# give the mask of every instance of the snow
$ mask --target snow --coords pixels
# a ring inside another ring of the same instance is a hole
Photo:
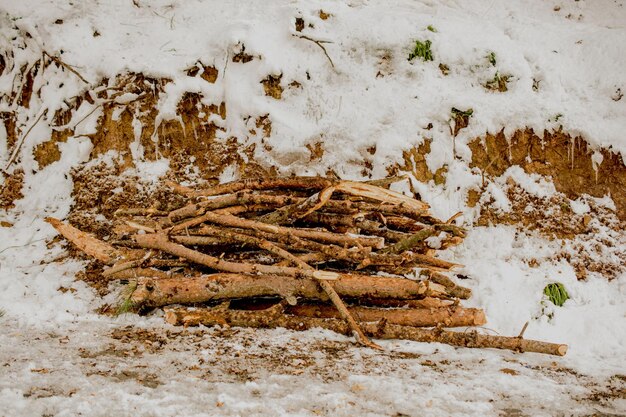
[[[576,200],[572,200],[570,203],[572,210],[575,214],[582,214],[587,213],[590,211],[590,207],[588,203],[581,198],[580,198]]]
[[[94,94],[70,115],[75,135],[59,145],[61,159],[39,170],[31,150],[51,137],[56,109],[66,109],[69,100],[122,73],[133,72],[170,79],[157,105],[157,122],[179,118],[175,107],[185,92],[201,92],[205,104],[227,103],[228,117],[211,119],[219,127],[218,140],[233,137],[245,145],[260,144],[261,137],[248,136],[253,118],[268,114],[272,123],[271,152],[257,145],[255,158],[285,174],[322,174],[331,169],[343,178],[361,179],[364,159],[372,163],[371,177],[385,177],[387,165],[402,161],[402,151],[432,139],[426,162],[431,171],[447,166],[447,184],[410,182],[439,218],[448,218],[462,210],[467,225],[475,219],[478,210],[464,206],[468,190],[480,188],[483,178],[469,166],[471,139],[504,130],[506,135],[530,126],[536,133],[559,129],[586,139],[595,151],[591,157],[595,169],[603,163],[600,147],[626,156],[626,99],[617,99],[617,89],[626,90],[626,6],[615,0],[555,1],[360,1],[225,2],[190,0],[61,2],[52,0],[0,1],[0,54],[12,53],[15,65],[0,74],[0,112],[15,112],[23,143],[8,173],[24,170],[23,198],[0,217],[14,226],[0,228],[0,323],[0,401],[0,415],[293,415],[496,415],[506,409],[527,411],[533,415],[551,415],[568,410],[575,414],[626,413],[623,399],[602,405],[583,400],[615,374],[623,374],[626,361],[626,273],[611,280],[594,274],[579,282],[571,265],[557,256],[562,243],[508,226],[474,227],[462,245],[447,252],[449,258],[464,264],[465,284],[475,291],[468,304],[486,309],[489,332],[516,336],[527,321],[526,337],[568,343],[571,348],[564,359],[486,350],[476,351],[406,342],[386,342],[387,355],[350,347],[348,339],[325,332],[292,333],[278,330],[203,339],[195,344],[179,337],[161,354],[141,354],[120,361],[116,355],[82,359],[81,349],[106,351],[112,330],[130,324],[165,334],[170,330],[159,317],[109,319],[94,313],[102,302],[88,286],[73,279],[85,264],[66,258],[60,244],[47,244],[56,234],[43,218],[68,216],[72,202],[71,168],[116,159],[114,151],[90,161],[91,141],[104,101]],[[260,357],[299,350],[338,374],[331,378],[318,368],[299,375],[275,372],[269,364],[249,362],[260,369],[256,380],[242,382],[227,374],[227,364],[217,364],[217,376],[206,378],[212,369],[193,370],[199,355],[231,361],[237,344],[249,345],[248,337],[270,345],[252,350]],[[504,211],[512,210],[505,184],[511,179],[532,196],[544,198],[557,193],[550,180],[511,166],[499,179],[487,182],[483,200]],[[89,82],[53,64],[34,78],[35,93],[26,107],[18,107],[10,93],[20,86],[19,69],[32,67],[44,51],[61,58]],[[127,172],[155,185],[169,170],[169,160],[146,161],[138,139],[144,127],[136,119],[133,125],[136,142],[130,147],[136,168]],[[151,389],[132,379],[117,382],[88,370],[94,367],[104,372],[107,366],[117,371],[153,368],[163,382]],[[541,295],[546,283],[563,282],[571,297],[561,309],[553,306]],[[282,74],[283,99],[266,97],[260,81],[270,74]],[[451,108],[474,110],[468,127],[451,137]],[[434,62],[407,59],[415,40],[431,40]],[[186,70],[200,62],[220,71],[214,85],[186,74]],[[609,236],[619,246],[596,253],[615,262],[615,252],[626,250],[623,236],[612,236],[598,226],[598,241]],[[340,360],[314,348],[319,341],[339,342],[348,351]],[[482,86],[497,74],[511,76],[507,93],[492,92]],[[0,162],[4,169],[10,157],[6,127],[0,119]],[[569,202],[575,215],[590,212],[589,197]],[[323,144],[324,156],[312,165],[306,145]],[[238,178],[238,167],[230,164],[219,177],[222,182]],[[243,47],[254,59],[245,65],[231,60]],[[425,361],[454,363],[442,372],[421,363]],[[121,105],[138,98],[129,92],[112,99]],[[420,360],[398,361],[401,352],[421,354]],[[302,34],[295,31],[294,17],[302,17],[306,24]],[[593,202],[616,210],[610,195]],[[333,66],[320,47],[299,34],[323,42]],[[450,67],[448,76],[439,71],[440,62]],[[319,9],[331,14],[327,21],[319,18]],[[502,368],[513,368],[518,375],[503,374]],[[50,366],[51,373],[32,372]],[[303,87],[287,88],[295,80]],[[494,52],[495,66],[486,57]]]
[[[513,227],[500,225],[495,227],[473,229],[450,258],[465,265],[463,274],[470,277],[461,284],[473,288],[473,295],[469,301],[472,305],[484,308],[488,319],[488,327],[502,334],[517,335],[526,322],[530,323],[525,333],[526,337],[541,340],[559,340],[571,346],[563,363],[585,372],[608,372],[622,368],[626,354],[624,350],[626,335],[614,326],[623,320],[626,310],[626,273],[609,282],[603,277],[592,277],[583,282],[578,280],[572,266],[564,260],[554,261],[561,244],[520,232]],[[555,307],[543,297],[543,288],[551,282],[560,282],[565,286],[571,298],[560,308]],[[540,261],[540,267],[533,266],[528,262],[532,259]]]

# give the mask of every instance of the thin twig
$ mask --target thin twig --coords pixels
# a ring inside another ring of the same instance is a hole
[[[525,332],[529,324],[528,320],[524,325],[520,333],[517,337],[521,339],[522,339]]]
[[[46,112],[47,112],[47,108],[43,108],[40,114],[35,121],[21,138],[15,147],[8,162],[7,163],[3,171],[6,173],[10,166],[14,161],[19,151],[25,140],[28,135],[41,119]]]
[[[323,43],[333,43],[329,41],[324,41],[316,40],[305,35],[298,35],[294,34],[291,36],[293,36],[313,42],[321,48],[328,59],[333,69],[335,68],[334,64],[332,60],[327,52],[326,48],[323,45]]]
[[[59,58],[55,56],[51,55],[48,52],[44,51],[42,52],[53,61],[64,68],[76,75],[80,80],[89,85],[91,83],[87,81],[84,77],[69,65],[64,62]]]
[[[458,212],[452,216],[444,223],[448,224],[451,224],[454,220],[463,215],[463,212]]]
[[[86,115],[77,122],[74,125],[71,129],[71,130],[75,130],[77,126],[89,117],[98,109],[103,106],[103,103],[96,105],[87,115]]]

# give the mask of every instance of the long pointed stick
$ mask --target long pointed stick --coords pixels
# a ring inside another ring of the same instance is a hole
[[[379,339],[402,339],[423,342],[437,342],[456,346],[472,348],[492,348],[512,350],[522,352],[533,352],[561,356],[565,355],[568,349],[567,345],[524,339],[520,337],[513,337],[486,335],[480,334],[475,331],[461,332],[448,331],[437,328],[429,329],[385,323],[385,320],[378,322],[362,323],[362,327],[367,334]],[[209,326],[227,323],[232,326],[264,328],[272,328],[281,327],[294,330],[305,330],[315,328],[324,328],[343,334],[349,334],[350,328],[344,321],[330,318],[313,318],[287,315],[283,313],[281,308],[276,306],[262,311],[251,311],[203,308],[199,309],[175,308],[165,308],[165,318],[168,323],[176,325],[194,325],[203,324]]]
[[[119,259],[123,257],[124,253],[105,242],[98,239],[93,235],[82,231],[74,227],[55,218],[49,217],[44,220],[54,227],[57,231],[81,250],[96,259],[108,265],[113,265]]]

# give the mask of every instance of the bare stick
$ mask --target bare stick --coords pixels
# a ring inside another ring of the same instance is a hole
[[[213,196],[237,192],[244,190],[265,190],[279,188],[277,189],[318,190],[334,185],[337,181],[330,180],[320,177],[295,177],[293,178],[250,179],[221,184],[208,189],[194,190],[186,187],[178,186],[174,186],[174,183],[167,183],[177,192],[185,195],[188,197]]]
[[[434,227],[428,227],[417,232],[391,246],[386,247],[381,251],[384,253],[396,254],[405,252],[411,250],[420,245],[428,238],[438,233]]]
[[[416,267],[435,268],[446,270],[461,266],[461,265],[426,255],[415,253],[406,253],[401,255],[373,253],[363,249],[353,250],[331,244],[325,244],[288,234],[275,234],[253,229],[241,229],[236,232],[250,235],[277,242],[283,247],[297,250],[318,252],[324,256],[326,260],[342,260],[359,264],[363,267],[368,266],[393,266],[408,269]],[[202,239],[186,238],[179,235],[172,238],[180,241],[180,243],[201,245],[205,243]],[[192,233],[203,235],[204,231],[204,226]],[[213,244],[213,240],[208,240],[205,244]]]
[[[258,218],[257,220],[265,223],[274,224],[290,224],[297,220],[310,214],[319,209],[330,200],[335,189],[335,187],[328,187],[301,202],[283,207],[273,212]]]
[[[70,225],[52,217],[44,219],[50,224],[63,236],[88,255],[108,265],[113,265],[119,259],[123,257],[123,252],[100,240],[91,234],[81,231]]]
[[[406,326],[423,327],[443,326],[448,327],[481,326],[487,322],[483,310],[454,306],[452,307],[430,308],[417,309],[413,308],[387,309],[363,307],[348,307],[349,312],[360,322],[370,322],[384,320],[391,324],[397,324]],[[300,316],[322,318],[338,318],[337,312],[333,308],[323,305],[309,305],[290,306],[286,308],[286,313]]]
[[[279,267],[271,265],[240,263],[227,261],[187,248],[184,246],[169,241],[167,235],[160,233],[155,234],[135,235],[133,240],[141,247],[149,249],[155,249],[163,251],[175,256],[181,257],[202,265],[221,271],[237,273],[258,274],[270,274],[283,275],[295,277],[319,279],[322,280],[329,279],[333,280],[338,278],[342,275],[334,272],[313,270],[314,271],[306,270],[301,268],[285,267]]]
[[[472,290],[468,288],[460,286],[453,282],[450,278],[443,274],[438,272],[425,270],[424,273],[430,280],[446,287],[450,295],[457,298],[466,299],[470,298],[472,294]]]
[[[257,230],[280,235],[289,235],[334,244],[351,246],[371,247],[379,249],[384,246],[384,238],[365,236],[351,236],[329,232],[306,229],[292,228],[272,225],[252,220],[244,219],[229,215],[222,215],[212,212],[208,212],[203,215],[192,220],[176,226],[170,229],[168,233],[172,234],[196,225],[206,222],[237,228]]]
[[[142,265],[152,256],[152,252],[150,250],[145,256],[140,259],[133,260],[129,261],[118,262],[110,268],[103,271],[102,275],[105,277],[108,277],[125,270],[138,267]]]
[[[260,220],[265,222],[276,223],[290,222],[313,212],[329,202],[333,192],[338,191],[352,196],[365,198],[396,207],[401,206],[417,213],[425,213],[428,208],[427,204],[404,195],[384,188],[365,183],[350,181],[339,181],[338,183],[321,191],[319,195],[315,195],[302,203],[297,203],[290,207],[285,207],[281,209],[279,213],[262,217]]]
[[[561,356],[565,355],[567,351],[567,344],[557,344],[514,337],[486,335],[480,334],[474,331],[466,332],[456,332],[443,330],[438,328],[428,329],[377,322],[379,323],[362,323],[365,332],[376,338],[383,339],[402,339],[423,342],[437,342],[456,346],[472,348],[492,348],[512,350],[520,352],[533,352]],[[261,311],[167,308],[166,313],[166,321],[171,324],[180,325],[192,325],[203,324],[208,326],[226,323],[231,326],[265,328],[272,328],[281,327],[294,330],[306,330],[314,328],[324,328],[343,334],[347,334],[351,331],[349,327],[343,320],[304,317],[285,315],[277,308]]]
[[[329,61],[333,69],[335,68],[334,64],[332,60],[328,54],[325,47],[324,48],[323,43],[332,43],[329,41],[324,41],[316,40],[305,35],[300,35],[292,34],[292,36],[293,36],[310,41],[314,43],[320,47]]]
[[[373,180],[371,180],[363,181],[367,184],[368,184],[380,187],[389,188],[390,185],[397,182],[401,181],[406,180],[409,178],[407,175],[401,175],[397,176],[393,176],[385,178]]]
[[[277,296],[285,297],[292,296],[314,299],[327,300],[328,296],[320,288],[316,281],[276,275],[252,275],[221,273],[206,275],[185,275],[178,273],[169,273],[153,269],[134,268],[118,272],[114,276],[119,279],[137,279],[137,288],[133,294],[133,300],[138,306],[155,307],[171,304],[188,304],[199,303],[215,300],[252,297]],[[362,299],[399,299],[410,300],[428,297],[436,297],[443,294],[442,287],[434,283],[413,281],[403,278],[342,274],[332,285],[339,296]]]
[[[425,297],[420,299],[384,299],[378,298],[356,299],[350,299],[349,302],[353,304],[365,306],[371,306],[389,308],[399,308],[434,309],[455,305],[455,301],[432,297]]]
[[[179,209],[171,211],[168,216],[171,221],[174,222],[187,218],[201,215],[209,210],[213,210],[241,204],[247,204],[249,195],[244,193],[240,194],[228,194],[198,203],[188,205]]]
[[[75,70],[69,65],[64,62],[59,58],[55,56],[51,55],[48,52],[44,51],[42,52],[53,61],[59,65],[63,67],[74,74],[82,81],[86,84],[91,84]]]
[[[367,198],[395,206],[400,206],[418,213],[423,213],[427,212],[429,205],[423,202],[394,191],[379,187],[370,184],[351,181],[340,181],[335,187],[337,191],[340,191],[353,196],[363,197]]]
[[[40,121],[43,116],[47,111],[47,109],[42,109],[41,112],[33,124],[29,128],[26,132],[20,139],[16,145],[6,165],[5,164],[4,172],[6,173],[9,168],[12,164],[16,158],[19,151],[22,145],[29,134],[35,126]]]
[[[196,191],[184,188],[184,191],[178,187],[174,187],[175,191],[182,191],[189,197],[208,196],[218,195],[237,192],[243,190],[264,190],[276,188],[283,189],[319,190],[331,187],[335,187],[336,190],[354,196],[363,197],[371,199],[396,206],[402,206],[407,209],[419,212],[425,212],[429,206],[425,203],[397,192],[373,185],[365,183],[352,181],[335,181],[319,177],[294,177],[296,178],[285,179],[245,180],[219,185],[207,190],[200,190]]]
[[[168,216],[169,212],[159,210],[152,208],[129,208],[125,209],[121,208],[115,211],[114,214],[116,216],[145,216],[150,217],[154,216],[157,217]]]
[[[354,227],[362,230],[368,233],[374,234],[384,238],[387,241],[396,242],[410,237],[405,233],[387,229],[382,223],[365,219],[363,216],[349,216],[314,212],[307,215],[301,219],[306,223],[319,224],[332,228],[347,228]]]
[[[419,211],[399,205],[383,204],[375,204],[358,201],[344,200],[330,200],[325,205],[325,212],[354,215],[361,213],[378,213],[393,216],[404,216],[413,220],[413,225],[417,220],[431,224],[441,223],[441,221],[428,215],[423,211]],[[267,206],[267,208],[281,207],[292,204],[299,204],[304,202],[306,198],[287,195],[272,195],[248,193],[244,192],[235,204],[242,205],[254,204]],[[173,221],[178,221],[190,217],[198,216],[202,214],[215,204],[212,200],[206,200],[186,206],[180,209],[174,210],[170,215]],[[200,190],[197,192],[202,192],[205,190]],[[229,198],[227,195],[222,197]]]

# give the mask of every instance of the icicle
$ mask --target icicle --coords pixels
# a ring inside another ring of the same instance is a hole
[[[600,164],[602,163],[604,158],[601,152],[597,151],[595,151],[591,157],[592,165],[593,168],[595,172],[595,178],[597,184],[598,178],[598,173]]]

